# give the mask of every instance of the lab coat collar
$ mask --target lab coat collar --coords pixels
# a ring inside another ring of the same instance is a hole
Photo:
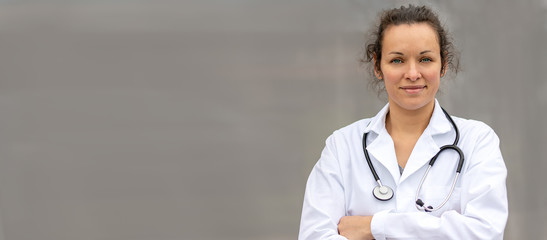
[[[383,131],[385,131],[385,121],[387,114],[389,111],[389,103],[388,103],[381,109],[375,117],[373,117],[368,125],[365,129],[365,132],[373,132],[377,134],[379,134]]]
[[[443,134],[449,132],[452,128],[451,124],[444,114],[439,103],[437,99],[435,99],[435,104],[433,113],[429,123],[424,134],[427,130],[427,132],[432,135]],[[368,125],[365,129],[365,132],[373,132],[378,135],[386,130],[385,125],[385,121],[387,114],[389,111],[389,103],[387,103],[378,113],[375,117],[373,117]]]
[[[429,123],[425,131],[429,130],[429,134],[434,135],[443,134],[451,131],[452,127],[451,123],[450,122],[445,115],[437,99],[435,99],[435,105],[433,113]]]
[[[452,127],[451,124],[444,114],[438,101],[435,98],[435,105],[433,113],[429,123],[417,143],[407,162],[402,177],[400,174],[395,152],[393,141],[385,127],[385,119],[389,109],[389,103],[384,106],[375,117],[372,118],[369,125],[365,128],[365,132],[371,132],[375,134],[369,134],[368,140],[372,142],[366,147],[370,154],[380,162],[390,173],[396,182],[402,181],[426,164],[440,149],[439,145],[434,141],[433,136],[450,132]]]

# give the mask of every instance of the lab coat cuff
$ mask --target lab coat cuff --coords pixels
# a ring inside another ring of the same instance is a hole
[[[392,211],[390,210],[386,210],[384,211],[378,212],[374,214],[371,223],[371,232],[375,239],[378,240],[386,240],[385,231],[386,233],[385,228],[388,217],[388,213]]]

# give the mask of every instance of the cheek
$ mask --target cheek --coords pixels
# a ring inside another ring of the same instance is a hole
[[[391,68],[388,66],[386,66],[382,65],[381,70],[382,68],[382,73],[383,79],[387,88],[387,85],[397,83],[402,78],[405,72],[399,71],[397,69]]]
[[[402,78],[402,76],[401,74],[397,74],[391,71],[389,72],[384,72],[384,83],[386,90],[390,91],[389,90],[397,87]]]
[[[434,88],[438,88],[438,87],[440,83],[440,78],[441,78],[439,73],[437,72],[432,72],[432,73],[424,75],[423,77],[424,77],[429,85],[434,86],[436,87]]]

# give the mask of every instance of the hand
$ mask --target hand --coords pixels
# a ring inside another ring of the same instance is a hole
[[[370,240],[374,238],[371,232],[371,226],[372,216],[343,216],[340,220],[338,227],[339,234],[351,240]]]

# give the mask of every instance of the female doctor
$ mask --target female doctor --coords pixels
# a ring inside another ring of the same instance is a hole
[[[382,12],[377,30],[366,48],[366,61],[372,64],[372,71],[377,81],[384,86],[388,96],[388,103],[376,116],[358,121],[334,132],[326,141],[326,145],[307,182],[298,239],[502,239],[508,214],[508,208],[505,183],[507,171],[499,147],[499,139],[491,128],[482,122],[454,117],[444,112],[435,97],[439,87],[440,80],[448,69],[458,70],[452,45],[436,14],[427,7],[411,5]]]

